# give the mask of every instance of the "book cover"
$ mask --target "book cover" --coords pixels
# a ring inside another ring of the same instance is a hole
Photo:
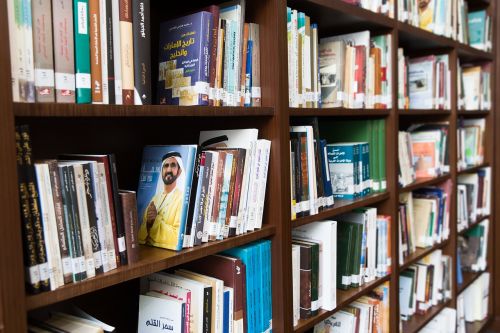
[[[103,103],[103,81],[102,79],[103,73],[101,53],[102,51],[101,42],[100,9],[100,0],[89,0],[89,26],[90,48],[91,89],[92,103]]]
[[[197,147],[193,145],[185,145],[183,146],[146,146],[143,151],[142,164],[137,194],[139,223],[139,243],[176,250],[182,249],[185,224],[186,224]]]
[[[210,52],[209,51],[212,20],[212,14],[208,12],[200,12],[161,23],[160,28],[159,59],[159,74],[157,86],[157,104],[178,105],[208,105]]]
[[[74,35],[75,41],[74,45],[75,51],[75,78],[76,100],[77,103],[92,103],[91,86],[90,59],[90,54],[89,13],[89,0],[75,0],[73,8],[74,14]]]
[[[165,332],[180,333],[184,332],[185,310],[185,303],[181,301],[174,299],[154,297],[155,296],[139,295],[139,309],[138,332]]]
[[[151,42],[150,19],[150,0],[132,0],[134,49],[134,103],[137,105],[146,105],[151,104],[152,100],[151,83]]]

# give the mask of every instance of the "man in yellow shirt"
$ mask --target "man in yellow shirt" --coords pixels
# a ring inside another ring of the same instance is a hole
[[[418,2],[419,8],[419,12],[420,28],[424,29],[425,30],[432,31],[431,26],[433,22],[433,3],[431,3],[431,0],[419,0]]]
[[[179,188],[178,183],[183,171],[183,166],[180,153],[176,152],[169,152],[162,157],[161,177],[163,182],[162,190],[157,192],[153,197],[150,202],[144,213],[139,231],[139,243],[176,250],[180,241],[179,237],[180,231],[180,221],[183,205],[183,188]]]

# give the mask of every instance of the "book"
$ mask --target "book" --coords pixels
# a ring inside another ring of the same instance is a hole
[[[120,190],[120,196],[122,204],[123,213],[125,230],[128,263],[133,263],[139,261],[139,246],[137,238],[138,232],[138,226],[137,203],[136,194],[134,191],[130,191]]]
[[[75,94],[77,103],[92,103],[91,79],[90,52],[89,53],[90,43],[90,35],[89,0],[75,0],[73,8],[74,14],[74,32],[75,64]]]
[[[146,105],[152,103],[151,78],[151,57],[150,52],[151,48],[150,13],[150,2],[145,0],[132,0],[134,44],[134,101],[136,105]]]
[[[119,0],[119,20],[120,42],[121,73],[122,97],[122,104],[129,105],[134,105],[134,56],[133,33],[133,23],[132,0]]]
[[[138,244],[146,244],[176,250],[182,249],[188,207],[192,184],[194,163],[197,149],[195,145],[187,145],[183,146],[146,146],[144,150],[137,194],[139,225]]]
[[[160,295],[155,294],[155,296],[141,295],[139,297],[139,309],[138,332],[163,332],[164,330],[168,330],[172,332],[181,333],[183,330],[185,319],[185,303],[177,300],[166,297],[159,297]]]

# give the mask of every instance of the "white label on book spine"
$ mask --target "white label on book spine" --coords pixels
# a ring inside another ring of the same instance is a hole
[[[407,21],[408,19],[408,13],[407,11],[403,11],[402,16],[401,18],[403,22]]]
[[[127,250],[126,249],[125,238],[124,237],[120,237],[119,239],[118,237],[118,246],[119,252],[123,252]]]
[[[76,273],[80,273],[81,271],[80,258],[73,258],[72,261],[72,272],[76,274]]]
[[[26,273],[29,280],[30,284],[35,284],[39,282],[40,280],[40,274],[39,265],[35,265],[28,268]]]
[[[56,71],[55,78],[56,89],[61,90],[75,90],[75,76],[74,74],[64,73],[57,73]]]
[[[214,100],[216,96],[216,89],[212,87],[209,88],[209,92],[208,97],[209,95],[209,100]]]
[[[78,3],[78,33],[80,34],[84,34],[84,35],[88,34],[88,24],[87,3],[80,1]]]
[[[84,261],[86,265],[87,270],[92,272],[95,271],[95,267],[94,260],[95,259],[91,258],[89,259],[85,261]],[[82,270],[82,272],[84,271],[86,270]]]
[[[68,258],[63,258],[62,261],[63,275],[70,274],[73,272],[71,260],[71,258],[67,257]]]
[[[76,88],[86,89],[90,89],[91,87],[91,74],[87,73],[76,73],[75,77],[76,79]]]
[[[51,69],[35,69],[35,84],[37,87],[46,86],[50,87],[54,87],[54,71]]]
[[[351,282],[354,284],[359,284],[360,282],[360,276],[358,275],[352,275],[351,278]]]
[[[344,93],[342,91],[338,91],[337,94],[337,100],[342,101],[344,100]]]
[[[237,216],[231,216],[230,218],[230,222],[229,226],[232,228],[236,228],[237,226]]]
[[[94,252],[94,256],[95,266],[99,268],[100,266],[101,268],[103,264],[101,251],[97,251],[99,252]]]
[[[201,81],[197,81],[195,84],[194,88],[196,93],[208,95],[209,93],[209,84],[206,82]]]
[[[319,308],[319,304],[318,300],[314,300],[316,301],[311,301],[311,310],[314,311],[318,310]]]
[[[350,278],[347,276],[342,276],[342,284],[345,285],[350,285]]]
[[[41,281],[49,279],[49,271],[48,264],[46,263],[41,263],[43,264],[39,264],[40,278]]]
[[[261,87],[257,87],[253,86],[251,88],[251,94],[252,98],[261,98]]]

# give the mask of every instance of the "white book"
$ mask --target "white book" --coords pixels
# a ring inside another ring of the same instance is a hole
[[[16,19],[16,7],[20,6],[20,0],[13,1],[7,1],[7,3],[9,30],[10,61],[11,67],[12,89],[12,98],[13,102],[21,102],[20,95],[20,80],[23,76],[23,59],[22,45],[21,41],[23,40],[21,22]]]
[[[145,333],[166,332],[179,333],[183,332],[184,322],[184,316],[185,306],[183,302],[173,299],[144,295],[139,295],[139,310],[138,333]]]
[[[117,105],[122,104],[122,89],[121,54],[121,44],[120,33],[119,10],[119,0],[112,0],[112,16],[113,38],[113,49],[114,65],[115,87],[115,101]]]
[[[262,139],[257,141],[257,149],[261,150],[260,158],[258,163],[259,165],[259,171],[257,174],[257,179],[258,187],[257,191],[256,212],[255,219],[253,227],[255,229],[260,229],[262,226],[266,189],[268,172],[270,155],[271,149],[271,141]]]
[[[52,291],[64,284],[64,280],[62,264],[58,238],[58,232],[53,197],[48,165],[45,163],[35,163],[35,167],[41,214],[44,239],[48,262],[50,285]]]
[[[314,333],[321,333],[325,332],[332,333],[354,333],[356,322],[356,318],[353,313],[349,313],[341,310],[336,313],[318,324],[314,328]],[[329,331],[325,330],[329,327]]]
[[[296,326],[300,317],[300,246],[292,244],[292,279],[293,287],[292,285],[293,293],[293,325]]]
[[[106,4],[106,0],[99,0],[100,34],[100,39],[101,43],[100,47],[101,57],[102,84],[103,104],[109,104],[109,96],[108,73],[108,59],[107,34],[107,21]]]
[[[22,5],[23,33],[23,38],[22,38],[24,49],[24,58],[23,56],[24,64],[24,91],[26,99],[25,101],[31,103],[35,102],[35,86],[34,63],[33,41],[32,20],[31,10],[32,6],[31,4],[32,0],[21,0]]]
[[[102,221],[104,236],[104,242],[105,246],[102,251],[103,251],[103,258],[106,257],[107,263],[109,270],[115,269],[117,266],[115,251],[114,239],[111,214],[109,203],[109,196],[111,195],[108,191],[106,176],[106,172],[104,163],[99,162],[97,163],[98,169],[99,185],[100,197],[101,199]]]
[[[429,56],[429,57],[410,59],[408,67],[408,85],[410,105],[410,109],[432,109],[434,106],[434,94],[435,70],[435,56]]]
[[[319,266],[319,302],[321,307],[329,312],[336,307],[336,294],[337,288],[336,284],[337,278],[337,250],[336,246],[337,242],[337,221],[318,221],[292,229],[292,236],[298,238],[315,241],[320,243]]]
[[[209,180],[208,192],[206,198],[208,201],[207,206],[207,210],[204,219],[202,242],[208,242],[209,237],[215,235],[215,227],[216,225],[214,221],[212,221],[212,214],[214,201],[215,185],[215,180],[217,172],[218,166],[218,152],[206,152],[212,155],[211,170],[211,175],[209,176]]]

